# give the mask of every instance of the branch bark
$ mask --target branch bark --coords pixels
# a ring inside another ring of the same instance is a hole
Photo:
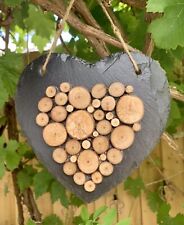
[[[146,1],[144,0],[121,0],[121,2],[126,4],[132,7],[140,9],[144,9],[146,6]]]

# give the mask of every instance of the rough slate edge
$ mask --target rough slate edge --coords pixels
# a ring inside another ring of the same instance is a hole
[[[73,57],[65,55],[61,55],[53,54],[49,64],[55,63],[58,59],[62,61],[66,62],[70,59],[71,66],[79,62],[85,65],[85,67],[94,69],[97,68],[102,74],[105,70],[107,81],[109,77],[109,83],[110,83],[117,78],[115,77],[112,78],[112,70],[114,64],[119,64],[119,73],[123,72],[122,65],[130,70],[135,79],[142,80],[148,84],[148,86],[153,85],[152,89],[155,93],[156,98],[164,97],[165,99],[164,106],[162,102],[157,102],[161,114],[162,121],[160,121],[160,130],[155,134],[158,140],[161,133],[165,124],[169,110],[169,104],[168,89],[166,81],[163,70],[161,76],[160,72],[155,74],[155,79],[152,75],[150,80],[150,72],[146,65],[148,64],[153,71],[159,68],[159,64],[139,53],[134,53],[133,56],[136,60],[140,66],[144,75],[137,76],[134,71],[133,67],[130,61],[127,61],[127,54],[116,54],[101,61],[94,65],[91,65]],[[73,182],[66,176],[62,176],[58,174],[59,166],[56,166],[53,170],[51,162],[49,170],[52,174],[54,170],[58,179],[58,180],[62,182],[65,186],[75,193],[84,200],[88,202],[94,200],[100,196],[105,191],[107,191],[129,175],[130,171],[131,170],[139,165],[139,164],[143,159],[143,157],[137,155],[136,146],[133,146],[130,150],[125,152],[125,157],[130,158],[132,162],[130,167],[127,162],[122,165],[118,165],[115,169],[115,176],[110,176],[104,180],[102,184],[97,186],[97,190],[92,193],[84,193],[83,188],[76,187]],[[43,56],[32,63],[25,69],[24,74],[31,72],[36,68],[38,70],[39,66],[43,64],[44,58]],[[51,154],[50,156],[48,153],[44,159],[38,151],[36,153],[38,158],[45,164],[50,161]],[[36,83],[38,91],[39,90],[43,89],[44,83],[42,79],[43,85],[40,81],[40,85]],[[148,139],[147,144],[147,148],[153,148],[155,143],[151,143]],[[80,83],[79,80],[72,76],[72,83]],[[45,146],[44,147],[48,149],[48,146],[41,140],[41,147]],[[22,77],[20,81],[19,86],[24,81],[25,77]],[[20,114],[18,114],[18,118],[21,123],[22,118]],[[39,95],[43,95],[42,91],[33,94]],[[20,92],[17,94],[16,102],[18,102]],[[49,69],[50,67],[48,63],[48,73],[44,76],[49,76]],[[93,79],[93,83],[99,82],[98,77],[97,80]],[[121,80],[122,73],[119,77],[118,75],[117,80]],[[141,132],[137,136],[137,141],[141,136]],[[32,146],[32,141],[28,137],[28,141]],[[143,152],[146,157],[150,150],[147,152]],[[86,86],[92,81],[87,80]],[[37,75],[34,76],[40,76],[38,71],[36,70]],[[158,76],[163,78],[159,81]],[[122,178],[122,167],[124,174]],[[41,78],[39,77],[34,78],[39,80]],[[24,127],[23,126],[23,130],[26,135]],[[140,145],[145,145],[144,143],[140,143]],[[127,78],[127,83],[131,83],[128,80]],[[140,89],[135,91],[140,92]],[[137,157],[136,160],[132,157]],[[16,103],[16,107],[18,111],[18,108]],[[46,82],[46,86],[49,84]],[[30,100],[32,95],[30,94]],[[108,84],[108,81],[105,82]],[[116,179],[113,178],[116,177]]]

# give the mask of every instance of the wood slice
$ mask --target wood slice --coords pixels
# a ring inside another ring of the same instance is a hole
[[[64,163],[65,162],[67,158],[67,154],[65,150],[62,148],[56,148],[53,152],[52,156],[55,162],[60,163]]]
[[[67,105],[66,108],[67,112],[73,112],[74,108],[72,105]]]
[[[105,115],[103,111],[99,109],[95,111],[93,115],[95,119],[95,120],[99,121],[104,119]]]
[[[93,147],[93,149],[99,154],[101,154],[105,152],[109,147],[109,141],[107,137],[103,136],[99,136],[95,138],[94,139],[92,143]]]
[[[130,85],[126,86],[126,92],[128,93],[132,93],[134,91],[134,87]]]
[[[112,131],[111,138],[111,142],[114,147],[120,149],[125,149],[129,147],[133,144],[134,138],[134,133],[132,129],[132,128],[129,127],[124,125],[120,125],[122,126],[117,127]]]
[[[49,86],[48,88],[47,86],[46,92],[46,96],[51,98],[55,96],[57,91],[56,89],[57,88],[53,86]]]
[[[115,107],[116,103],[115,99],[111,96],[107,96],[103,98],[101,102],[101,106],[104,111],[112,111]]]
[[[94,137],[96,137],[100,134],[96,131],[94,131],[93,134]]]
[[[88,90],[83,87],[81,87],[77,86],[79,87],[74,87],[69,93],[69,100],[70,104],[74,106],[77,109],[84,109],[88,107],[91,101],[91,97],[89,92],[88,91]]]
[[[108,120],[112,120],[114,118],[114,114],[112,112],[108,112],[106,115],[106,119]]]
[[[51,111],[51,116],[52,120],[57,122],[61,122],[65,120],[67,116],[67,112],[65,108],[62,106],[55,106]]]
[[[137,122],[141,120],[143,118],[144,112],[144,105],[141,99],[138,97],[136,96],[126,95],[122,97],[121,97],[117,104],[116,111],[116,112],[118,116],[121,121],[128,124],[132,124]]]
[[[74,112],[69,115],[66,121],[66,127],[67,131],[71,137],[75,138],[79,140],[81,140],[85,139],[91,135],[93,133],[95,124],[92,115],[90,114],[86,111],[82,110],[79,110]]]
[[[38,103],[38,109],[42,112],[49,112],[52,108],[53,104],[52,99],[51,99],[47,97],[43,97]]]
[[[103,177],[99,171],[95,171],[97,172],[94,172],[91,176],[92,181],[96,184],[98,184],[102,182],[103,178]]]
[[[94,111],[94,107],[90,105],[91,106],[88,106],[87,110],[89,113],[93,113]]]
[[[109,94],[113,96],[114,97],[119,97],[123,95],[125,91],[125,86],[120,82],[115,82],[111,84],[109,88]]]
[[[98,122],[96,128],[100,135],[101,134],[102,135],[106,135],[110,133],[112,129],[111,123],[107,120],[100,120],[102,121]]]
[[[141,130],[141,124],[139,123],[134,123],[132,129],[133,127],[133,130],[137,132]]]
[[[99,162],[97,154],[94,151],[90,150],[85,150],[81,152],[79,156],[77,161],[79,169],[86,174],[90,174],[96,171],[99,165]]]
[[[74,155],[79,153],[81,149],[81,145],[80,142],[74,139],[70,139],[72,140],[67,141],[65,145],[65,148],[68,154],[73,155]]]
[[[62,105],[62,106],[66,104],[68,100],[68,96],[64,93],[60,93],[62,92],[58,93],[55,97],[55,103],[58,105]]]
[[[114,164],[118,164],[122,161],[123,157],[123,152],[120,151],[120,150],[113,148],[109,150],[108,149],[107,155],[107,159],[108,159],[110,163]]]
[[[76,163],[70,162],[66,162],[63,166],[63,171],[65,174],[70,176],[75,174],[77,170],[77,166]]]
[[[91,146],[91,144],[89,140],[84,140],[82,143],[82,147],[85,149],[89,149]]]
[[[95,190],[96,186],[94,182],[90,180],[88,181],[84,184],[84,189],[88,192],[93,192]]]
[[[71,87],[70,83],[66,82],[64,82],[60,84],[60,90],[65,93],[69,92],[71,88]]]
[[[113,172],[113,165],[110,163],[106,161],[107,162],[102,162],[99,167],[99,170],[102,175],[107,176],[111,175]]]
[[[99,108],[101,104],[100,100],[98,99],[94,99],[92,102],[92,106],[95,108]]]
[[[78,172],[74,174],[73,178],[74,182],[78,185],[83,185],[85,183],[86,179],[85,174],[81,172]]]
[[[77,160],[77,156],[76,155],[72,155],[70,158],[71,163],[72,162],[76,162]]]
[[[105,155],[104,153],[100,155],[100,159],[101,161],[105,161],[107,158],[106,153]]]
[[[42,127],[47,125],[49,121],[49,118],[47,114],[45,113],[39,113],[36,117],[36,124]]]
[[[64,143],[67,137],[67,133],[65,128],[62,124],[54,122],[55,123],[51,123],[46,126],[43,130],[43,138],[46,144],[48,144],[50,146],[58,146]]]
[[[113,127],[116,127],[120,125],[120,123],[119,119],[115,118],[111,120],[111,123]]]
[[[103,83],[99,83],[99,84],[94,85],[91,91],[92,96],[95,98],[96,98],[100,99],[105,96],[106,92],[107,92],[106,87]]]

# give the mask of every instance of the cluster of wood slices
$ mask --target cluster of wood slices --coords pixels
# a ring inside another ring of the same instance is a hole
[[[46,144],[54,148],[52,156],[54,161],[62,165],[63,172],[67,175],[73,177],[74,182],[78,185],[83,185],[86,192],[93,192],[98,184],[103,182],[104,177],[109,176],[113,173],[114,166],[123,160],[123,150],[127,149],[133,144],[136,132],[141,131],[141,126],[140,122],[144,114],[144,105],[141,99],[133,94],[134,88],[130,85],[125,86],[120,82],[114,82],[107,88],[104,84],[100,83],[93,86],[90,93],[86,88],[81,86],[71,87],[71,84],[67,82],[62,82],[59,88],[52,86],[46,87],[45,96],[38,103],[38,110],[40,111],[36,118],[36,123],[43,128],[43,138]]]

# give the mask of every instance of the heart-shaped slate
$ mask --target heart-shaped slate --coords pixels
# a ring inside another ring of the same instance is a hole
[[[167,80],[164,72],[158,63],[140,53],[131,53],[141,69],[141,74],[137,75],[131,62],[127,54],[119,53],[101,60],[95,64],[86,63],[82,60],[63,54],[53,54],[48,64],[46,73],[43,77],[41,74],[41,68],[45,60],[45,56],[40,57],[27,66],[22,75],[17,89],[16,102],[16,106],[17,116],[23,131],[34,150],[38,158],[53,175],[67,188],[87,202],[94,200],[109,190],[114,186],[124,179],[131,173],[132,169],[138,167],[141,162],[150,152],[158,141],[164,129],[168,117],[170,100]],[[138,96],[143,101],[144,107],[144,116],[141,122],[141,131],[137,132],[133,143],[129,148],[124,151],[124,157],[122,162],[114,166],[114,170],[112,174],[103,178],[103,182],[97,185],[94,191],[88,192],[81,186],[77,185],[71,176],[67,176],[61,169],[61,165],[55,162],[52,157],[53,148],[45,143],[42,133],[44,129],[36,124],[35,119],[38,113],[38,102],[43,97],[48,86],[54,86],[58,87],[63,82],[69,82],[73,87],[78,86],[84,87],[90,91],[95,84],[102,83],[108,87],[115,82],[120,82],[126,85],[132,85],[134,89],[134,95]]]

